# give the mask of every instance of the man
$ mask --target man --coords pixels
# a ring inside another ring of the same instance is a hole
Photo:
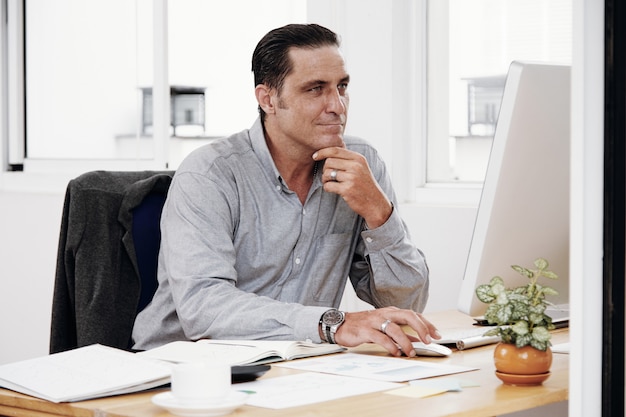
[[[428,297],[428,270],[422,253],[410,242],[407,229],[398,213],[391,182],[383,161],[371,146],[361,139],[343,136],[347,117],[349,78],[335,33],[318,25],[289,25],[269,32],[257,45],[252,60],[260,117],[251,128],[197,150],[185,159],[174,177],[162,215],[162,239],[159,260],[159,287],[151,304],[138,315],[133,333],[136,349],[147,349],[175,340],[196,340],[202,338],[308,340],[354,346],[367,342],[377,343],[393,354],[415,356],[411,341],[439,338],[436,328],[421,315]],[[337,311],[348,276],[358,296],[378,308],[372,311],[345,313]],[[413,328],[419,337],[407,336],[402,329],[403,324]]]

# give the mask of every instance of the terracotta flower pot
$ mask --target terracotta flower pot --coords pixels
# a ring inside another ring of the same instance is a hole
[[[494,362],[496,369],[496,376],[506,384],[515,385],[539,385],[549,377],[550,373],[549,371],[552,363],[552,352],[550,348],[545,351],[538,350],[530,346],[525,346],[521,348],[517,348],[514,344],[498,343],[494,350]]]

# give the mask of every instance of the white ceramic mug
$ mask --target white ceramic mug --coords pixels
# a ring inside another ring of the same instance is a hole
[[[222,363],[182,363],[174,366],[172,371],[171,386],[172,395],[180,402],[188,404],[195,403],[218,402],[226,397],[229,393],[231,389],[231,369],[229,365]]]

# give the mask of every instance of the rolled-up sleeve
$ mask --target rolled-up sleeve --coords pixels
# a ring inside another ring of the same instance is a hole
[[[407,229],[395,206],[392,214],[386,223],[375,229],[361,231],[362,242],[358,248],[356,259],[351,270],[350,277],[357,293],[360,298],[377,307],[393,306],[410,309],[419,312],[423,311],[428,300],[429,280],[429,273],[424,254],[411,242]]]

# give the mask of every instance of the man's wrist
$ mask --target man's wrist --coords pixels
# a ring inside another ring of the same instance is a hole
[[[345,313],[333,308],[328,310],[321,316],[320,321],[320,335],[321,339],[329,343],[336,344],[335,334],[340,326],[342,325],[345,320]]]
[[[389,202],[388,210],[387,210],[380,216],[375,220],[373,220],[371,224],[366,221],[364,223],[365,229],[368,230],[374,229],[379,227],[387,222],[393,213],[394,209],[394,206],[392,202]]]
[[[322,342],[327,343],[328,343],[328,340],[326,340],[326,334],[325,336],[324,326],[322,322],[322,318],[320,317],[319,323],[318,326],[319,335]]]

